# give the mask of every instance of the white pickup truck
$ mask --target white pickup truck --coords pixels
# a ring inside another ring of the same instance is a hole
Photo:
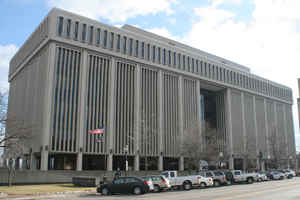
[[[256,173],[244,173],[240,170],[233,170],[231,171],[233,175],[234,182],[238,183],[241,182],[245,182],[250,184],[253,183],[253,182],[258,180],[258,174]]]
[[[160,174],[163,175],[167,178],[168,178],[171,186],[171,187],[175,188],[183,188],[184,190],[188,190],[192,189],[193,186],[202,187],[212,186],[213,185],[213,181],[212,178],[206,178],[199,175],[181,176],[177,176],[177,171],[165,171]]]

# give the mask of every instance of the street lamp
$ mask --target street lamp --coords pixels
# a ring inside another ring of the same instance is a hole
[[[128,170],[128,165],[127,154],[129,150],[128,146],[127,144],[124,148],[125,158],[125,176],[127,176],[127,174],[126,174]]]

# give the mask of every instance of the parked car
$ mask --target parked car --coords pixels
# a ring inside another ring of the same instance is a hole
[[[214,185],[213,178],[209,177],[204,177],[200,175],[198,177],[199,183],[199,187],[201,188],[210,187]]]
[[[172,188],[183,188],[184,190],[188,190],[192,189],[193,186],[200,186],[201,182],[201,178],[200,175],[181,176],[177,176],[177,171],[165,171],[160,175],[162,175],[169,179],[170,183]]]
[[[266,172],[268,173],[266,174],[269,179],[272,180],[282,180],[286,177],[285,176],[283,173],[276,171],[268,171],[270,172]]]
[[[258,177],[257,181],[260,182],[269,180],[268,179],[268,178],[264,172],[258,172]]]
[[[97,192],[103,194],[101,195],[106,195],[118,193],[131,193],[137,195],[143,194],[149,192],[150,189],[147,181],[143,181],[143,180],[137,177],[121,177],[114,179],[111,183],[103,184],[102,184],[98,187],[97,188]]]
[[[232,185],[230,184],[234,183],[234,177],[232,171],[225,170],[227,171],[222,171],[224,172],[227,184],[228,185]]]
[[[258,174],[256,173],[244,173],[240,170],[232,170],[233,175],[233,179],[235,183],[239,183],[246,182],[246,183],[251,184],[256,181],[258,180]]]
[[[295,174],[298,178],[300,175],[300,170],[296,170],[298,171],[295,171]]]
[[[295,177],[296,175],[295,171],[294,171],[290,169],[284,169],[285,172],[289,174],[290,177]]]
[[[283,173],[286,179],[290,179],[293,178],[292,172],[291,174],[289,171],[285,170],[277,170],[278,172]]]
[[[218,186],[227,184],[226,176],[225,176],[224,172],[220,171],[216,171],[218,170],[214,171],[202,171],[198,174],[204,177],[211,178],[213,179],[213,184],[215,187],[219,187]]]
[[[153,186],[153,191],[156,192],[161,192],[159,191],[170,189],[171,187],[169,180],[164,176],[162,175],[151,175],[149,176],[141,177],[142,179],[150,182],[150,180]]]
[[[152,179],[148,178],[141,177],[142,180],[147,182],[147,183],[149,187],[149,191],[154,191],[154,185],[152,181]]]

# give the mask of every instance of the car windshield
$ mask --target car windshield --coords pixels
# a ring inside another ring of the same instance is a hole
[[[225,175],[223,173],[219,171],[215,171],[214,173],[216,176],[220,176]]]

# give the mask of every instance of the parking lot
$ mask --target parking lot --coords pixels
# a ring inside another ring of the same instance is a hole
[[[197,200],[201,199],[208,200],[272,200],[300,200],[300,178],[296,177],[296,178],[277,181],[270,181],[251,184],[243,184],[213,188],[201,189],[195,189],[188,191],[170,191],[158,193],[150,193],[143,195],[138,196],[130,195],[121,195],[103,196],[100,194],[96,194],[96,192],[84,193],[71,194],[57,195],[34,197],[30,197],[16,198],[17,199],[64,199],[69,200],[77,199],[92,200],[96,199],[111,200],[117,200],[121,199],[136,200],[140,199],[149,200],[161,200],[159,199],[168,200]]]

